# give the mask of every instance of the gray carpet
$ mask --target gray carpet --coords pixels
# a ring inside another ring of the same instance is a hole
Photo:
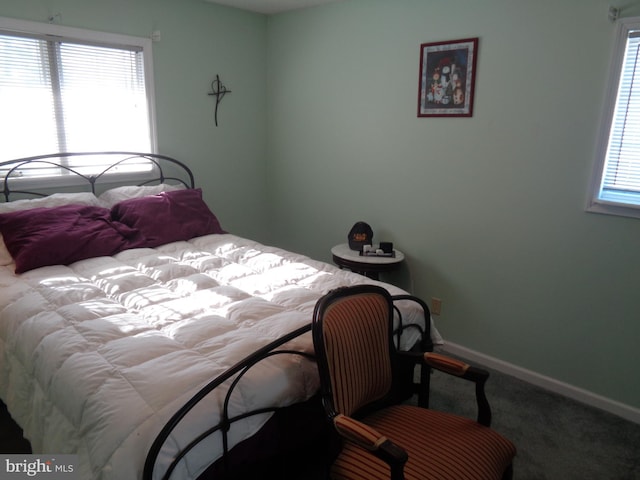
[[[493,427],[517,445],[518,453],[514,465],[514,480],[640,480],[640,425],[626,421],[618,417],[534,386],[510,376],[490,370],[491,375],[486,390],[493,412]],[[474,417],[476,412],[473,385],[435,371],[432,377],[431,407]],[[12,421],[0,402],[0,453],[30,453],[29,444],[22,439],[21,431]],[[301,480],[321,478],[318,469],[313,468]]]
[[[486,388],[493,415],[492,427],[516,444],[518,453],[514,463],[514,480],[640,480],[640,425],[532,385],[513,377],[489,369],[490,375]],[[439,372],[432,374],[431,407],[475,417],[476,412],[473,385]]]

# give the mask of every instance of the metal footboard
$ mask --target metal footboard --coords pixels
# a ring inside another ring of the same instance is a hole
[[[165,480],[170,478],[172,472],[185,455],[204,439],[216,432],[221,432],[223,443],[223,449],[222,462],[226,461],[229,450],[228,443],[228,433],[233,423],[251,416],[278,410],[278,407],[264,408],[244,413],[230,418],[228,408],[230,399],[234,389],[249,369],[257,363],[274,355],[285,354],[300,355],[311,359],[315,357],[311,354],[294,350],[280,349],[278,348],[297,337],[311,330],[310,324],[297,329],[282,337],[264,346],[229,369],[206,385],[181,408],[176,412],[159,433],[148,452],[143,472],[143,480],[152,480],[158,456],[164,444],[174,429],[187,414],[203,399],[216,388],[229,380],[233,379],[225,398],[221,419],[218,424],[204,432],[192,441],[183,449],[179,451],[161,478]]]
[[[280,354],[299,355],[314,361],[315,355],[305,352],[283,348],[286,343],[312,330],[309,323],[266,345],[242,360],[206,385],[175,413],[159,433],[148,452],[143,471],[143,480],[153,480],[157,460],[164,445],[174,430],[191,410],[202,400],[217,388],[227,382],[231,382],[225,396],[220,422],[195,438],[183,449],[176,453],[172,461],[160,478],[166,480],[170,479],[172,473],[188,452],[206,438],[219,431],[222,438],[222,455],[219,460],[222,464],[222,472],[228,465],[228,456],[230,449],[228,443],[229,432],[234,422],[256,415],[273,412],[287,407],[267,407],[243,413],[233,417],[229,415],[229,402],[235,388],[250,369],[264,359]],[[414,346],[414,350],[432,351],[433,347],[432,339],[428,333],[430,314],[428,307],[421,299],[411,295],[399,295],[392,297],[394,302],[406,300],[418,303],[424,309],[425,327],[415,324],[402,325],[402,312],[394,305],[399,321],[399,327],[394,331],[398,344],[402,335],[409,329],[419,329],[420,339]],[[421,404],[428,405],[429,385],[429,369],[422,369],[420,373],[420,383],[415,382],[413,377],[414,369],[413,365],[402,365],[398,377],[401,384],[396,387],[403,391],[397,394],[399,399],[416,394]]]

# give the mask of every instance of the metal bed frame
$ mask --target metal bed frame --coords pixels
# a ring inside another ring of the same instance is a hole
[[[5,172],[1,192],[5,201],[10,201],[11,195],[44,197],[49,194],[35,190],[12,189],[14,182],[21,177],[20,170],[27,165],[39,164],[61,168],[81,179],[80,186],[75,185],[74,190],[84,191],[88,188],[92,193],[97,194],[97,186],[114,182],[122,184],[122,178],[112,179],[116,168],[126,162],[148,161],[153,166],[151,175],[143,180],[138,186],[172,182],[178,182],[189,188],[195,188],[193,172],[182,162],[168,156],[151,153],[112,151],[107,152],[88,152],[58,153],[21,158],[0,163],[0,172]],[[298,355],[314,361],[314,355],[286,348],[287,343],[311,330],[311,318],[308,324],[262,347],[220,375],[213,379],[179,409],[159,432],[147,454],[143,472],[142,480],[153,480],[157,461],[167,439],[188,413],[218,387],[228,388],[225,398],[220,423],[193,439],[184,449],[176,453],[170,465],[160,478],[168,480],[175,468],[189,452],[204,439],[217,432],[221,433],[223,455],[213,463],[218,467],[215,471],[223,476],[230,471],[229,452],[229,432],[236,421],[255,415],[286,410],[291,407],[275,407],[263,408],[233,416],[229,414],[229,403],[232,394],[249,369],[261,361],[275,355]],[[414,381],[414,365],[399,366],[399,378],[394,395],[398,401],[404,399],[417,393],[420,405],[428,406],[430,369],[421,368],[419,382]],[[419,329],[420,341],[413,347],[417,351],[433,351],[433,343],[428,332],[430,316],[429,307],[420,299],[411,295],[393,296],[394,302],[407,300],[417,302],[423,310],[426,328],[415,325],[401,325],[394,333],[399,343],[401,335],[409,328]],[[102,170],[90,175],[86,175],[65,164],[64,158],[99,156],[113,157],[113,163]],[[179,169],[180,175],[167,174],[168,166]],[[400,309],[394,308],[401,321]],[[202,477],[208,476],[209,469]]]
[[[165,480],[170,479],[172,472],[186,454],[205,438],[217,432],[221,433],[223,445],[223,455],[217,462],[222,462],[219,471],[223,476],[230,471],[228,440],[229,432],[234,422],[252,416],[270,412],[285,411],[288,407],[274,407],[257,409],[234,416],[229,415],[229,403],[234,390],[248,371],[259,362],[275,355],[298,355],[315,361],[315,355],[304,352],[282,348],[285,344],[311,330],[311,318],[308,324],[299,328],[262,347],[214,379],[205,386],[177,411],[158,434],[148,453],[143,473],[143,480],[153,480],[156,462],[163,445],[180,422],[188,413],[194,407],[216,388],[225,384],[230,384],[225,396],[221,418],[218,424],[203,433],[177,454],[161,478]],[[420,379],[417,383],[413,378],[414,372],[413,364],[400,365],[394,375],[397,380],[394,393],[393,402],[399,402],[417,393],[419,404],[428,407],[429,399],[430,369],[424,367],[420,368]],[[426,330],[416,324],[402,325],[400,309],[394,306],[400,325],[394,332],[398,345],[403,332],[409,329],[417,329],[420,333],[420,341],[413,347],[417,351],[425,352],[433,350],[433,343]],[[411,295],[397,295],[391,297],[394,302],[408,300],[416,302],[422,307],[426,319],[430,318],[428,306],[420,299]]]
[[[170,181],[180,183],[189,188],[194,188],[195,184],[193,173],[186,164],[168,156],[158,154],[121,151],[106,151],[104,152],[80,152],[56,153],[27,157],[0,162],[0,172],[6,171],[2,183],[2,193],[5,201],[10,201],[11,194],[16,194],[39,197],[47,196],[49,194],[36,190],[12,190],[11,186],[17,181],[23,181],[25,177],[21,173],[21,169],[29,165],[38,165],[54,167],[65,171],[70,174],[71,178],[83,180],[79,182],[86,187],[94,194],[98,193],[96,187],[102,182],[107,183],[111,181],[118,182],[122,177],[118,174],[118,180],[114,178],[118,167],[133,162],[148,162],[152,167],[151,173],[137,186],[158,184]],[[78,169],[66,165],[66,159],[74,157],[86,158],[97,157],[115,158],[107,167],[90,175],[83,174]],[[165,172],[169,165],[176,166],[182,176],[167,175]]]

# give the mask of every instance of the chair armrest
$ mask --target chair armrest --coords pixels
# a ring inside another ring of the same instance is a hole
[[[378,432],[373,428],[353,418],[342,414],[337,414],[333,419],[334,426],[339,435],[344,438],[367,450],[377,457],[389,464],[393,473],[394,472],[402,478],[402,473],[404,466],[408,459],[408,455],[406,451]]]
[[[475,385],[475,394],[478,411],[477,419],[478,423],[489,427],[492,419],[491,409],[485,393],[485,384],[489,376],[488,371],[468,364],[462,361],[440,354],[432,352],[397,352],[400,356],[411,359],[417,363],[421,363],[439,371],[473,382]]]
[[[473,372],[470,365],[462,361],[440,354],[432,352],[425,352],[423,355],[423,360],[430,366],[438,370],[452,375],[459,376],[464,378],[470,370]]]
[[[476,402],[478,407],[478,414],[477,419],[478,423],[489,427],[491,423],[491,409],[484,390],[485,384],[489,376],[488,371],[470,365],[462,361],[441,354],[430,352],[425,352],[423,356],[425,363],[433,368],[448,374],[456,376],[475,383]]]

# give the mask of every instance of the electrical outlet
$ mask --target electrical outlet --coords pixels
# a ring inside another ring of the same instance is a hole
[[[431,314],[433,315],[437,315],[437,316],[441,315],[442,305],[442,301],[441,299],[436,297],[432,297],[431,302]]]

